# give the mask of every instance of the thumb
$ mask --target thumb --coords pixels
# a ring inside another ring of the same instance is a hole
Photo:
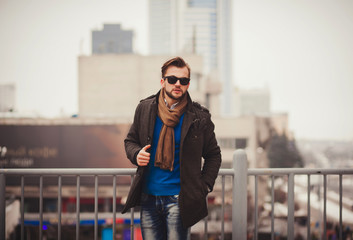
[[[144,147],[143,148],[144,151],[146,151],[151,147],[150,143],[149,145],[147,145]]]

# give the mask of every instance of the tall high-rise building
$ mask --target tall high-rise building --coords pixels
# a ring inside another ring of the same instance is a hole
[[[218,34],[218,74],[219,78],[222,83],[223,87],[223,91],[220,97],[221,111],[224,115],[232,115],[236,114],[231,110],[235,107],[232,105],[232,93],[234,88],[233,84],[234,79],[232,68],[233,70],[232,45],[232,32],[233,34],[232,27],[232,0],[218,0],[218,17],[219,21],[218,28],[219,29]]]
[[[16,89],[15,84],[0,84],[0,112],[11,112],[15,110],[15,95]]]
[[[231,114],[231,92],[233,88],[232,63],[232,0],[149,0],[149,37],[150,54],[161,54],[176,55],[188,53],[197,54],[203,56],[204,66],[204,75],[214,81],[222,82],[223,90],[220,97],[221,108],[221,112],[227,114]]]
[[[176,35],[178,34],[177,27],[180,23],[175,21],[178,14],[178,9],[180,8],[175,7],[178,5],[178,1],[174,0],[150,0],[149,3],[149,50],[151,55],[171,55],[176,54],[177,50],[176,41]]]
[[[129,30],[122,30],[120,24],[104,24],[103,30],[96,30],[92,31],[92,54],[102,54],[113,53],[117,54],[126,53],[133,53],[133,31]]]

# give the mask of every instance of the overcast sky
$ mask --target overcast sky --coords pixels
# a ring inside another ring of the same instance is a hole
[[[353,63],[353,0],[331,1],[314,0],[310,1],[250,0],[234,0],[234,83],[240,88],[257,88],[268,87],[271,94],[271,107],[274,112],[288,112],[290,129],[294,132],[296,138],[353,140]],[[22,112],[35,112],[44,116],[58,116],[61,112],[72,114],[77,112],[77,55],[82,54],[90,55],[91,31],[102,28],[104,23],[121,23],[124,29],[134,30],[136,53],[148,54],[148,23],[147,0],[102,0],[98,1],[70,0],[34,0],[30,1],[8,0],[0,0],[0,83],[16,83],[17,91],[17,109]]]

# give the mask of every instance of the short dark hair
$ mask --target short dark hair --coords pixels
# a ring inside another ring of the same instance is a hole
[[[187,67],[189,74],[188,78],[189,77],[190,78],[191,69],[190,69],[189,65],[185,62],[183,58],[179,57],[175,57],[165,62],[161,68],[162,76],[163,77],[165,77],[165,74],[167,70],[170,66],[174,66],[180,68]]]

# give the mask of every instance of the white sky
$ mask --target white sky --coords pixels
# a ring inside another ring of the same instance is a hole
[[[234,67],[235,83],[241,88],[255,88],[267,86],[271,91],[271,109],[276,112],[288,112],[290,128],[297,138],[324,139],[340,139],[353,140],[353,44],[353,1],[349,0],[334,1],[320,0],[305,1],[255,0],[234,0]],[[0,83],[16,83],[17,91],[17,109],[22,112],[34,112],[46,116],[57,116],[62,111],[67,114],[77,113],[77,56],[81,53],[90,55],[91,30],[102,28],[104,23],[121,23],[124,29],[134,30],[136,52],[144,54],[148,53],[148,19],[147,0],[95,0],[90,1],[78,0],[33,0],[29,1],[9,0],[0,0]]]

